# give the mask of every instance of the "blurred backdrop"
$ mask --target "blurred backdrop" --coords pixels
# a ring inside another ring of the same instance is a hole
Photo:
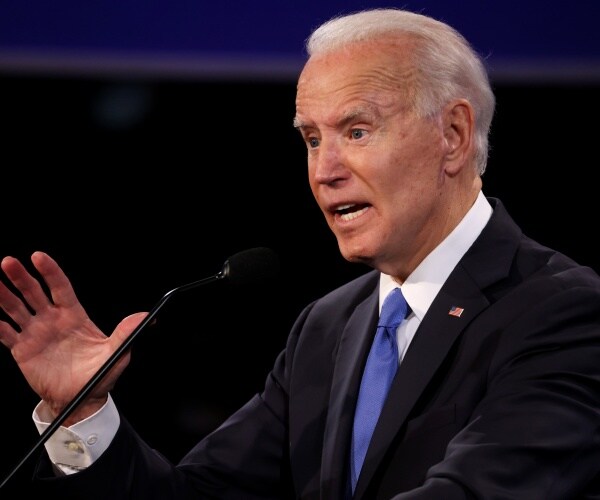
[[[599,9],[597,0],[504,2],[417,0],[380,4],[372,1],[280,2],[275,0],[250,2],[156,1],[53,2],[4,0],[0,5],[0,118],[2,122],[1,226],[0,255],[14,255],[27,261],[34,250],[46,250],[62,264],[92,319],[108,334],[125,315],[152,307],[172,288],[217,273],[230,254],[261,245],[275,249],[281,261],[280,290],[264,286],[236,289],[218,283],[176,296],[161,310],[157,324],[136,339],[131,364],[113,393],[117,403],[147,441],[174,461],[255,392],[259,391],[277,353],[284,347],[287,334],[303,305],[368,269],[345,263],[311,196],[306,179],[305,147],[292,126],[296,78],[304,60],[303,42],[313,27],[335,14],[376,6],[403,6],[447,21],[466,35],[486,58],[498,102],[491,140],[492,149],[483,192],[501,198],[526,233],[600,271],[596,240],[598,205],[596,182],[600,77]],[[0,456],[0,476],[5,477],[38,439],[30,417],[37,399],[20,375],[7,349],[0,350],[1,425],[12,436]],[[32,465],[28,461],[0,495],[22,494]]]

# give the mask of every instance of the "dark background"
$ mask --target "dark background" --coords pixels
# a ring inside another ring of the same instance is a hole
[[[275,249],[283,269],[276,287],[233,288],[220,282],[175,296],[160,311],[157,324],[143,332],[134,344],[131,364],[113,392],[118,405],[151,445],[174,461],[260,388],[302,306],[367,269],[342,260],[307,186],[305,147],[293,127],[295,80],[301,59],[302,38],[309,33],[304,24],[287,34],[272,20],[273,34],[283,39],[281,46],[263,36],[257,38],[262,55],[238,52],[207,65],[201,50],[202,40],[191,39],[178,30],[166,31],[169,23],[146,24],[146,37],[138,36],[151,55],[163,33],[179,32],[179,38],[164,43],[173,52],[186,40],[186,56],[197,54],[175,69],[167,67],[176,56],[161,52],[159,68],[128,54],[131,68],[116,63],[114,51],[102,58],[84,50],[110,41],[117,46],[126,30],[112,26],[112,38],[99,28],[87,44],[80,30],[78,37],[66,32],[77,20],[42,23],[37,13],[28,38],[15,26],[25,22],[24,4],[7,4],[12,10],[13,25],[0,15],[0,120],[2,121],[1,227],[0,256],[13,255],[27,261],[34,250],[46,250],[63,265],[90,317],[108,334],[125,315],[152,308],[171,288],[217,273],[229,255],[258,245]],[[484,175],[484,193],[501,198],[527,234],[600,271],[597,232],[598,116],[600,115],[599,40],[584,30],[592,16],[585,8],[579,14],[579,29],[560,32],[559,3],[542,12],[556,24],[542,23],[528,10],[511,25],[493,24],[489,14],[483,20],[469,18],[472,33],[488,48],[497,42],[503,57],[489,60],[498,103],[490,143],[493,144],[487,173]],[[0,457],[0,477],[5,477],[39,438],[30,417],[38,398],[25,383],[7,349],[0,349],[1,423],[6,437]],[[32,471],[29,460],[0,493],[6,499],[26,491],[25,481]],[[539,41],[529,46],[523,32],[542,24],[549,35],[545,53]],[[56,36],[63,28],[62,50],[77,42],[78,58],[56,50]],[[323,20],[308,9],[297,21]],[[252,63],[258,56],[270,61],[257,72]],[[28,49],[15,58],[15,42]],[[161,36],[149,28],[161,26]]]

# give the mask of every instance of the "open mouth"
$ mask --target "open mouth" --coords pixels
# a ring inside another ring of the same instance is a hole
[[[342,221],[349,221],[357,218],[364,214],[368,210],[370,206],[365,204],[349,204],[347,205],[343,205],[337,208],[335,212],[337,216],[339,216]]]

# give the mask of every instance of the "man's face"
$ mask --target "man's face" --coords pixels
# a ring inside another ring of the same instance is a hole
[[[395,45],[367,43],[355,44],[350,48],[310,58],[298,81],[295,122],[307,145],[309,183],[314,196],[338,242],[342,256],[351,261],[363,262],[391,274],[412,270],[439,241],[444,219],[443,189],[444,177],[443,172],[444,138],[440,119],[418,119],[410,105],[414,84],[414,69],[402,59],[402,47],[397,41]],[[405,52],[411,49],[405,42]]]

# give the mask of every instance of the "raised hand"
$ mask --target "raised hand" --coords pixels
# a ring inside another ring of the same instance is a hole
[[[53,416],[57,416],[144,318],[147,313],[142,312],[131,315],[121,321],[110,336],[106,336],[92,321],[79,301],[68,278],[54,259],[44,252],[34,252],[31,257],[31,262],[40,275],[48,290],[34,277],[18,259],[6,256],[0,264],[2,270],[16,289],[11,289],[0,281],[0,306],[15,323],[0,321],[0,342],[8,348],[29,384],[32,388],[48,406]],[[63,424],[67,426],[92,414],[104,404],[108,393],[129,362],[130,353],[126,353]]]

